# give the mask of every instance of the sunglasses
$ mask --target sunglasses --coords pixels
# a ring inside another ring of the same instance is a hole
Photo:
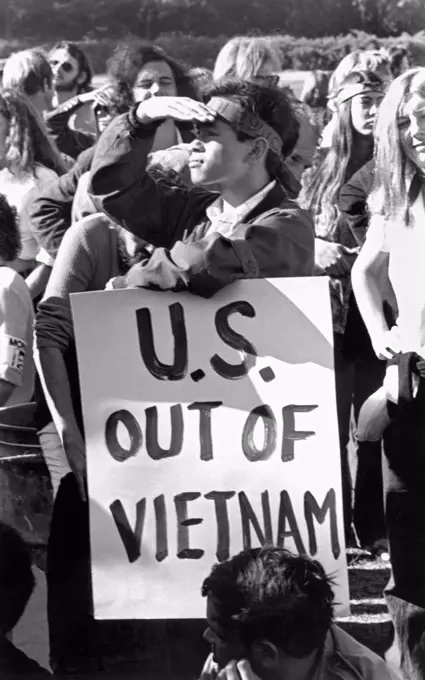
[[[51,66],[54,67],[58,66],[63,69],[66,73],[69,73],[73,71],[74,67],[72,63],[65,61],[66,62],[50,61]]]

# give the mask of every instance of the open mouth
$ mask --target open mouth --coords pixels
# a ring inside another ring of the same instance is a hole
[[[189,168],[193,168],[200,167],[203,163],[203,161],[198,159],[192,159],[194,160],[190,160],[188,164],[189,166]]]

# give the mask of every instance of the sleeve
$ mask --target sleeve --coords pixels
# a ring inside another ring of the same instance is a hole
[[[312,222],[307,213],[300,209],[284,211],[263,218],[257,224],[240,224],[234,237],[228,238],[216,232],[207,235],[203,238],[189,243],[178,241],[171,250],[163,249],[147,262],[132,268],[127,276],[127,285],[137,285],[147,287],[154,285],[161,288],[187,288],[190,292],[208,298],[225,286],[239,279],[248,278],[286,277],[309,276],[313,274],[314,264],[314,230]]]
[[[70,293],[87,292],[93,279],[98,248],[102,248],[98,238],[98,232],[90,229],[84,220],[73,225],[66,233],[60,246],[43,299],[39,304],[35,322],[35,335],[38,348],[47,347],[55,347],[65,352],[74,337],[70,299]]]
[[[106,129],[98,140],[92,165],[89,192],[96,209],[109,215],[115,221],[123,225],[128,230],[157,247],[169,248],[173,242],[178,223],[190,194],[186,187],[166,185],[158,179],[154,180],[147,171],[148,165],[156,130],[161,121],[146,125],[139,124],[132,109],[129,114],[124,114],[115,118]]]
[[[27,346],[28,327],[31,323],[32,313],[32,304],[25,297],[17,284],[16,280],[12,280],[11,285],[0,288],[0,311],[3,321],[0,331],[0,378],[17,386],[22,385],[26,353],[32,349]]]
[[[356,244],[361,246],[366,238],[366,234],[369,224],[369,215],[367,203],[367,199],[372,187],[373,181],[373,171],[374,165],[372,161],[360,168],[342,188],[340,194],[338,204],[340,215],[340,221],[349,229],[355,240]]]
[[[52,180],[40,184],[32,189],[24,199],[22,210],[23,216],[30,226],[32,232],[40,247],[48,253],[50,257],[55,258],[64,235],[71,223],[72,204],[80,176],[90,167],[93,151],[89,149],[81,154],[72,169],[66,174]]]

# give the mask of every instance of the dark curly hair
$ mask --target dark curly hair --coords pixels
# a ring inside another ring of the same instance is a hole
[[[288,655],[297,658],[305,657],[323,645],[333,619],[333,607],[334,597],[332,582],[319,562],[304,555],[295,555],[282,548],[265,547],[244,551],[223,563],[215,565],[203,584],[201,593],[205,597],[209,595],[213,598],[221,625],[234,634],[248,647],[256,641],[263,639],[269,640]]]
[[[4,195],[0,193],[0,258],[6,262],[11,262],[17,258],[21,249],[21,239],[16,210],[8,202]]]
[[[169,66],[175,79],[178,95],[189,97],[193,99],[199,99],[199,93],[187,69],[181,64],[170,56],[160,47],[149,41],[133,36],[129,36],[120,42],[107,62],[107,68],[108,74],[115,88],[115,112],[119,113],[129,109],[134,102],[132,90],[136,81],[138,74],[144,65],[152,61],[165,61]]]

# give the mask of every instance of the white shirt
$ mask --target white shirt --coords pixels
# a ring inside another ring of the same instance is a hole
[[[21,236],[21,251],[19,256],[22,260],[35,260],[39,249],[38,244],[32,233],[31,227],[25,215],[21,213],[25,195],[39,183],[57,178],[57,174],[53,171],[39,164],[36,169],[35,176],[29,176],[24,178],[15,176],[8,168],[0,169],[0,193],[4,194],[9,204],[16,209]]]
[[[410,209],[410,220],[408,225],[396,223],[389,224],[377,216],[373,216],[367,235],[367,241],[373,240],[376,249],[389,254],[388,272],[389,278],[396,298],[399,315],[397,321],[398,330],[397,335],[401,342],[401,347],[404,352],[413,351],[422,354],[425,346],[425,207],[422,191]]]
[[[29,291],[23,278],[8,266],[0,266],[0,378],[16,386],[7,404],[9,406],[30,402],[33,396],[35,372],[32,347],[33,337],[33,324],[34,318],[33,305]]]
[[[230,237],[236,225],[246,217],[265,197],[276,185],[276,180],[272,180],[269,184],[239,206],[233,207],[229,204],[220,196],[206,210],[206,215],[211,222],[211,226],[208,230],[208,234],[217,232],[227,237]]]

